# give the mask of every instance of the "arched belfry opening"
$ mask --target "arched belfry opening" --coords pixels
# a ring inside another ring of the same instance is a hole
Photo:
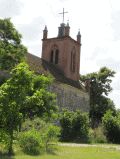
[[[50,62],[54,64],[58,64],[59,62],[59,50],[57,46],[55,45],[54,45],[51,50],[50,57]]]
[[[76,64],[76,52],[75,47],[74,47],[71,52],[71,63],[70,67],[72,72],[75,72],[76,66],[75,68]]]

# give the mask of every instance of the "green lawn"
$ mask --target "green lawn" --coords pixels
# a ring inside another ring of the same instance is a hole
[[[120,150],[116,150],[115,148],[102,148],[98,146],[99,147],[75,147],[63,146],[59,146],[56,152],[54,153],[56,154],[43,154],[40,156],[32,156],[26,155],[19,150],[15,149],[15,156],[14,156],[10,159],[115,159],[120,159]],[[10,157],[6,157],[1,155],[0,158],[1,159],[9,159],[11,158]]]

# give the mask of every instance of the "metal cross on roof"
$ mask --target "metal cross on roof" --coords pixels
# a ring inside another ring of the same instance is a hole
[[[69,12],[65,12],[63,7],[63,12],[58,14],[63,14],[63,24],[64,22],[64,14]]]

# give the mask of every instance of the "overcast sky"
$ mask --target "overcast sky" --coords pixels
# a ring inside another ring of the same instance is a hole
[[[62,12],[63,6],[68,13],[65,16],[65,22],[67,23],[68,19],[71,28],[70,33],[72,38],[76,39],[76,35],[79,28],[82,36],[81,62],[81,68],[80,73],[84,74],[92,72],[97,71],[103,66],[107,66],[117,72],[112,84],[113,88],[112,94],[111,92],[110,97],[115,103],[117,108],[120,108],[120,0],[50,0],[0,0],[0,18],[4,18],[11,17],[11,19],[17,29],[23,36],[23,44],[27,46],[29,52],[38,56],[41,56],[41,49],[42,41],[41,43],[42,36],[42,32],[46,24],[48,28],[48,37],[56,37],[58,32],[58,27],[62,21],[62,16],[58,13]]]

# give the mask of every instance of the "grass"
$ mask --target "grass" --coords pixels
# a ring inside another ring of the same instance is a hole
[[[31,156],[27,155],[20,151],[20,149],[16,148],[15,149],[15,155],[12,157],[11,158],[5,155],[0,154],[0,159],[120,159],[120,150],[116,150],[116,149],[112,147],[108,148],[103,148],[98,146],[96,147],[78,147],[62,146],[58,146],[58,147],[55,153],[47,154],[42,154],[38,156]]]

